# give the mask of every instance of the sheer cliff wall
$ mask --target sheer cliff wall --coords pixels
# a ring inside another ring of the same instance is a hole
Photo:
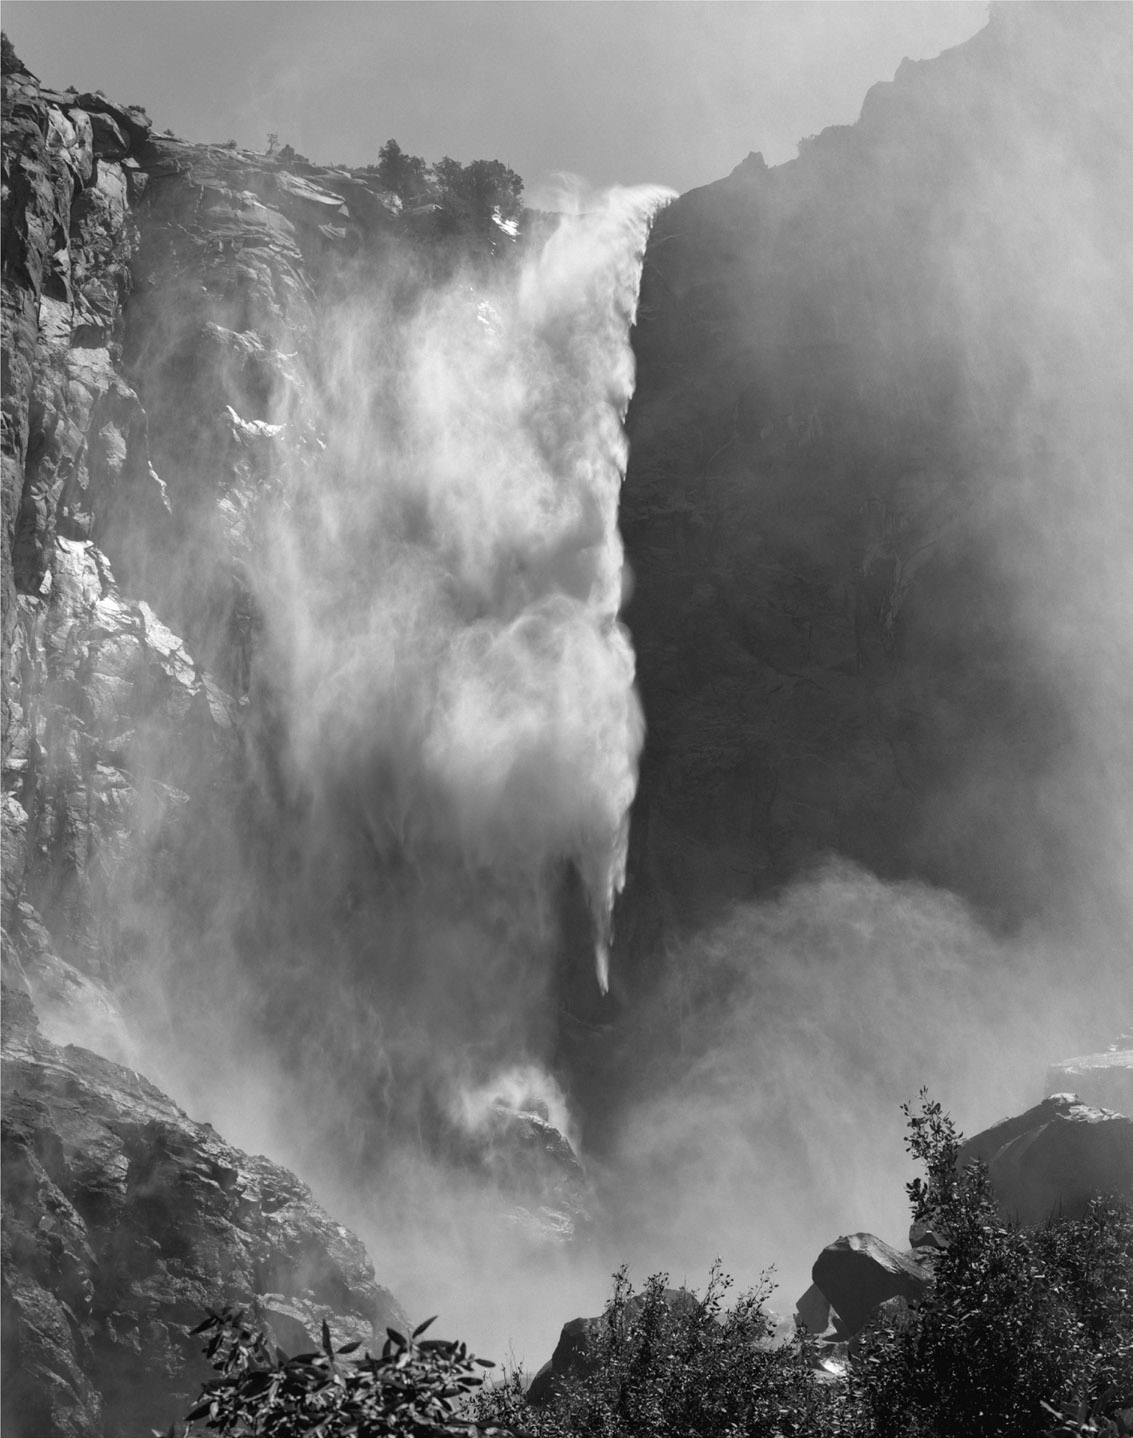
[[[994,925],[1012,926],[1039,912],[1091,905],[1112,875],[1129,783],[1107,793],[1106,772],[1124,773],[1128,754],[1116,716],[1127,699],[1119,656],[1128,655],[1128,510],[1122,477],[1128,466],[1129,302],[1129,17],[1118,7],[1001,7],[977,37],[934,60],[903,63],[894,81],[871,89],[858,122],[804,140],[797,160],[770,170],[753,154],[727,178],[684,195],[662,213],[650,239],[635,344],[639,380],[628,422],[632,449],[620,516],[636,587],[628,610],[649,732],[634,823],[631,891],[621,918],[623,943],[646,951],[666,928],[687,931],[738,901],[774,892],[824,854],[841,854],[885,878],[917,877],[963,895]]]
[[[212,793],[233,784],[241,749],[236,715],[247,690],[252,613],[240,577],[249,516],[273,472],[262,456],[295,377],[281,351],[303,334],[311,270],[324,250],[348,244],[346,201],[295,175],[219,150],[154,139],[146,116],[96,96],[48,91],[6,55],[4,82],[3,614],[4,1236],[4,1427],[14,1435],[103,1435],[168,1424],[180,1414],[206,1372],[189,1331],[206,1305],[251,1303],[285,1346],[305,1346],[326,1313],[337,1331],[370,1342],[401,1314],[357,1241],[283,1168],[232,1149],[132,1070],[137,1052],[117,997],[138,981],[129,919],[107,905],[126,873],[139,890],[171,880],[162,863],[194,864],[176,837],[177,814],[208,807]],[[40,1034],[32,1000],[55,1040]]]

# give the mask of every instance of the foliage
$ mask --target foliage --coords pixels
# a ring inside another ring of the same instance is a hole
[[[732,1282],[716,1262],[703,1295],[667,1289],[667,1274],[653,1275],[637,1295],[623,1266],[615,1276],[613,1294],[592,1336],[587,1375],[558,1379],[551,1400],[542,1408],[526,1404],[519,1376],[477,1396],[474,1410],[482,1420],[525,1428],[536,1438],[708,1438],[825,1432],[819,1417],[828,1404],[826,1393],[815,1384],[804,1344],[799,1339],[780,1347],[771,1346],[773,1324],[762,1306],[772,1288],[765,1278],[757,1290],[745,1292],[729,1307],[724,1302]]]
[[[518,175],[499,160],[476,160],[466,165],[445,156],[433,166],[433,174],[439,188],[441,202],[458,220],[481,225],[490,222],[496,211],[503,220],[516,219],[522,212],[523,181]]]
[[[288,1357],[279,1349],[271,1350],[263,1333],[246,1324],[242,1312],[227,1309],[211,1313],[193,1332],[210,1334],[205,1353],[219,1376],[208,1383],[187,1418],[190,1425],[201,1423],[212,1432],[236,1438],[264,1435],[269,1438],[378,1438],[382,1435],[411,1435],[415,1438],[437,1438],[441,1435],[500,1432],[462,1416],[468,1397],[483,1381],[480,1369],[495,1366],[468,1353],[464,1344],[420,1338],[434,1320],[421,1324],[408,1338],[390,1328],[380,1356],[348,1357],[362,1346],[355,1341],[335,1349],[325,1320],[322,1326],[321,1350]]]
[[[1133,1402],[1133,1212],[1121,1204],[1096,1199],[1082,1219],[1058,1219],[1031,1230],[1003,1223],[982,1164],[957,1169],[960,1136],[948,1116],[922,1092],[919,1111],[905,1108],[909,1123],[908,1149],[925,1164],[926,1176],[908,1185],[915,1220],[928,1223],[943,1244],[930,1297],[906,1315],[877,1327],[856,1356],[848,1405],[857,1408],[861,1431],[882,1438],[1010,1438],[1066,1432],[1121,1432],[1120,1428],[1050,1428],[1051,1417],[1082,1412],[1084,1421],[1119,1421],[1117,1415]]]
[[[428,167],[423,157],[410,155],[403,151],[396,140],[390,139],[379,149],[379,162],[375,169],[379,184],[406,202],[411,202],[427,194],[429,188]]]
[[[518,219],[523,209],[523,182],[520,176],[500,161],[479,159],[465,164],[446,156],[431,166],[421,157],[407,154],[393,138],[380,148],[378,164],[366,167],[383,188],[395,194],[407,205],[431,201],[438,211],[441,232],[451,234],[490,236],[496,219],[507,221]]]
[[[6,33],[0,31],[0,71],[5,74],[12,73],[18,73],[24,70],[24,66],[17,55]]]
[[[1133,1438],[1133,1208],[1114,1200],[1095,1199],[1083,1216],[1028,1229],[1002,1221],[982,1165],[958,1166],[961,1136],[941,1106],[922,1092],[918,1106],[906,1105],[908,1149],[924,1169],[907,1187],[914,1220],[931,1229],[939,1249],[929,1297],[899,1312],[883,1312],[852,1346],[848,1376],[839,1384],[818,1379],[813,1346],[803,1334],[777,1346],[764,1304],[772,1289],[767,1279],[729,1304],[730,1279],[714,1264],[705,1293],[669,1289],[667,1275],[656,1274],[636,1293],[623,1266],[601,1320],[592,1320],[573,1373],[556,1378],[544,1403],[529,1403],[518,1373],[486,1390],[477,1367],[492,1367],[453,1342],[419,1341],[427,1323],[407,1338],[391,1330],[380,1357],[351,1358],[359,1344],[334,1349],[324,1323],[321,1351],[287,1358],[231,1311],[211,1314],[198,1331],[209,1332],[208,1355],[220,1376],[206,1386],[189,1419],[225,1436],[279,1438],[522,1432],[534,1438],[1086,1438]]]

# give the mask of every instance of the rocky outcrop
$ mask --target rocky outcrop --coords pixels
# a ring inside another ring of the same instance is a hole
[[[209,1304],[251,1304],[284,1348],[305,1347],[325,1315],[340,1335],[367,1340],[400,1316],[354,1236],[331,1220],[293,1176],[266,1160],[238,1153],[134,1072],[131,1033],[115,995],[129,990],[146,947],[135,900],[158,886],[178,888],[193,905],[205,866],[184,848],[187,831],[222,832],[235,805],[255,616],[240,575],[256,503],[280,478],[272,447],[278,409],[303,428],[294,343],[310,320],[308,270],[328,247],[361,247],[345,199],[311,178],[229,152],[154,139],[145,114],[94,96],[41,87],[4,45],[3,556],[4,1323],[4,1428],[18,1438],[87,1438],[169,1424],[206,1374],[190,1331]],[[361,195],[371,237],[389,212],[380,195],[343,173],[344,188]]]
[[[128,963],[129,937],[107,930],[91,887],[118,870],[141,827],[151,836],[182,804],[201,805],[203,790],[227,783],[241,728],[235,707],[248,691],[257,617],[246,579],[255,519],[286,478],[287,462],[277,439],[288,422],[290,459],[317,445],[314,419],[304,408],[302,354],[313,325],[312,284],[330,256],[365,255],[396,239],[398,205],[370,176],[154,137],[146,115],[98,96],[48,91],[9,54],[4,80],[3,469],[3,626],[4,922],[24,963],[34,970],[36,945],[17,942],[28,924],[46,927],[55,952],[91,974]]]
[[[1024,1225],[1042,1224],[1053,1216],[1080,1217],[1092,1199],[1102,1195],[1133,1201],[1133,1118],[1080,1102],[1074,1094],[1054,1094],[1025,1113],[998,1123],[967,1140],[960,1150],[960,1165],[977,1160],[987,1165],[988,1176],[1001,1209],[1006,1216]]]
[[[922,1252],[901,1253],[872,1234],[859,1233],[837,1238],[822,1250],[812,1269],[813,1284],[798,1301],[795,1319],[815,1338],[826,1345],[846,1343],[856,1336],[883,1305],[896,1298],[910,1303],[921,1299],[930,1288],[932,1273],[931,1260]]]
[[[1047,1095],[1072,1092],[1084,1103],[1114,1110],[1128,1116],[1133,1116],[1133,1033],[1124,1033],[1104,1051],[1068,1059],[1053,1065],[1047,1070],[1044,1086]]]
[[[753,154],[726,178],[683,195],[659,215],[649,240],[634,344],[639,378],[628,418],[630,456],[620,515],[636,586],[627,612],[649,728],[631,837],[630,879],[618,923],[620,973],[631,986],[650,984],[659,933],[694,929],[740,901],[769,893],[831,851],[885,878],[914,876],[958,892],[1001,924],[1076,897],[1095,857],[1099,793],[1072,771],[1063,746],[1084,684],[1053,672],[1035,629],[1071,621],[1076,595],[1098,579],[1095,548],[1043,542],[1048,514],[1078,514],[1083,453],[1098,475],[1119,473],[1129,434],[1102,390],[1078,384],[1070,354],[1129,353],[1128,315],[1103,255],[1133,215],[1127,152],[1133,36],[1127,13],[994,5],[987,29],[935,60],[902,63],[894,80],[871,89],[856,125],[833,127],[801,143],[798,159],[771,169]],[[1093,683],[1114,681],[1125,659],[1093,669]],[[1067,251],[1098,257],[1076,269],[1063,264]],[[1065,181],[1082,204],[1057,199]],[[1039,569],[1050,582],[1027,589]]]
[[[551,1123],[545,1112],[500,1107],[492,1111],[476,1132],[465,1134],[451,1147],[473,1171],[483,1174],[502,1192],[513,1196],[515,1201],[508,1211],[507,1220],[539,1241],[560,1244],[572,1241],[589,1225],[594,1217],[596,1198],[591,1181],[568,1139]]]
[[[340,1341],[380,1342],[386,1323],[402,1328],[405,1321],[392,1297],[380,1288],[360,1242],[319,1207],[304,1184],[270,1161],[237,1152],[207,1126],[196,1124],[141,1076],[81,1048],[58,1048],[39,1034],[26,996],[4,992],[3,1128],[5,1428],[15,1438],[84,1438],[163,1427],[181,1414],[207,1372],[191,1331],[206,1308],[228,1303],[251,1309],[286,1350],[314,1345],[324,1316]]]

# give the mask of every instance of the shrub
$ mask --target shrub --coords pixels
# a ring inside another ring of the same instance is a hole
[[[411,202],[426,194],[429,188],[428,167],[423,157],[410,155],[403,151],[396,140],[390,139],[379,151],[379,164],[374,167],[378,180],[382,187],[396,194],[405,202]]]
[[[390,1329],[380,1357],[351,1357],[362,1346],[357,1341],[334,1348],[327,1323],[322,1323],[321,1350],[288,1357],[280,1350],[270,1348],[264,1334],[245,1323],[243,1313],[229,1309],[211,1313],[193,1332],[210,1334],[205,1352],[219,1376],[208,1383],[186,1418],[190,1425],[201,1423],[210,1431],[237,1438],[255,1434],[279,1438],[380,1438],[391,1434],[438,1438],[442,1435],[501,1432],[463,1416],[469,1394],[482,1384],[482,1369],[495,1366],[468,1353],[464,1344],[420,1338],[434,1320],[422,1324],[408,1337]]]
[[[948,1116],[922,1092],[919,1112],[907,1107],[910,1152],[924,1163],[927,1177],[908,1184],[914,1219],[929,1223],[943,1241],[931,1294],[918,1308],[876,1329],[857,1353],[847,1406],[856,1407],[864,1431],[882,1438],[1023,1438],[1078,1429],[1050,1429],[1051,1419],[1067,1407],[1110,1419],[1133,1402],[1133,1211],[1117,1201],[1096,1200],[1082,1219],[1059,1219],[1034,1230],[1003,1223],[982,1164],[956,1170],[960,1137]]]
[[[391,1330],[380,1357],[354,1357],[358,1343],[334,1349],[324,1323],[321,1351],[287,1358],[231,1311],[211,1314],[198,1331],[209,1333],[207,1354],[220,1375],[206,1386],[189,1419],[225,1436],[268,1435],[272,1438],[525,1433],[534,1438],[1068,1438],[1133,1436],[1133,1209],[1124,1201],[1097,1199],[1083,1216],[1028,1229],[1002,1222],[982,1165],[957,1169],[960,1136],[948,1115],[922,1091],[919,1107],[906,1106],[909,1150],[925,1170],[907,1186],[914,1219],[932,1227],[941,1246],[930,1296],[902,1312],[879,1316],[854,1347],[848,1378],[836,1386],[819,1381],[806,1337],[773,1346],[773,1324],[763,1305],[772,1291],[768,1279],[728,1304],[731,1281],[716,1263],[704,1294],[667,1288],[667,1275],[656,1274],[636,1293],[623,1266],[614,1277],[613,1294],[593,1332],[581,1373],[559,1378],[543,1407],[529,1404],[518,1373],[485,1391],[479,1369],[491,1367],[456,1343],[422,1340],[427,1323],[407,1338]]]
[[[595,1334],[589,1375],[559,1379],[551,1399],[543,1408],[527,1405],[519,1377],[513,1373],[503,1386],[479,1394],[474,1407],[479,1419],[525,1429],[537,1438],[712,1438],[730,1435],[821,1434],[821,1412],[829,1406],[828,1395],[815,1385],[804,1344],[797,1340],[779,1348],[771,1345],[773,1324],[762,1306],[772,1289],[765,1276],[758,1289],[744,1293],[729,1308],[724,1302],[732,1282],[716,1263],[704,1294],[669,1290],[665,1273],[651,1277],[636,1295],[623,1267],[614,1277],[614,1291]]]

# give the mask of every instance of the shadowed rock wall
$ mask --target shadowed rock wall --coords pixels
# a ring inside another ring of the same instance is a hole
[[[618,925],[623,958],[653,954],[664,932],[687,931],[741,900],[772,892],[824,854],[839,853],[886,877],[916,876],[961,893],[994,922],[1009,925],[1078,894],[1095,864],[1101,759],[1086,783],[1077,760],[1086,697],[1072,658],[1052,663],[1052,634],[1074,630],[1081,667],[1092,665],[1087,646],[1126,643],[1121,619],[1101,638],[1080,619],[1110,557],[1085,508],[1119,478],[1130,436],[1117,399],[1128,376],[1128,268],[1119,239],[1133,214],[1128,161],[1130,18],[1119,8],[1003,6],[979,36],[934,60],[903,63],[894,81],[871,89],[858,122],[802,141],[798,159],[771,170],[753,154],[727,178],[682,196],[660,215],[649,240],[635,340],[639,379],[628,419],[631,450],[620,520],[636,582],[628,614],[649,730],[632,833],[631,883]],[[1093,682],[1114,659],[1099,655]]]
[[[136,981],[141,935],[131,928],[129,895],[155,886],[205,895],[211,870],[185,836],[229,826],[242,757],[241,704],[249,685],[255,617],[241,574],[251,515],[280,478],[270,450],[280,411],[302,424],[292,357],[309,319],[310,279],[324,253],[362,245],[344,199],[297,174],[223,150],[152,138],[147,117],[97,96],[47,91],[5,50],[3,427],[4,1426],[16,1438],[136,1431],[176,1419],[205,1373],[189,1331],[208,1304],[250,1304],[286,1347],[304,1346],[326,1313],[339,1333],[370,1342],[400,1316],[357,1240],[318,1207],[308,1190],[277,1165],[236,1152],[133,1071],[131,1034],[114,995]],[[56,1037],[80,1036],[110,1057],[51,1042],[39,1032],[32,1000]],[[387,209],[369,190],[361,204],[373,235]],[[343,187],[358,196],[367,187],[342,173]]]

